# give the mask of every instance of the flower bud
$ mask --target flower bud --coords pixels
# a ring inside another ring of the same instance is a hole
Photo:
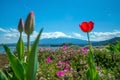
[[[23,31],[24,26],[22,18],[20,18],[18,26],[18,31],[21,32]]]
[[[26,20],[24,30],[25,28],[25,33],[28,35],[32,34],[32,33],[34,30],[34,12],[30,12],[29,15],[28,15]]]

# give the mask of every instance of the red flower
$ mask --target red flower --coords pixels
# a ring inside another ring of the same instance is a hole
[[[91,32],[92,28],[93,30],[94,24],[91,20],[90,22],[82,22],[79,26],[83,32]]]

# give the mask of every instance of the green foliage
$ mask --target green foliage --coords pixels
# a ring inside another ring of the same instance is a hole
[[[89,68],[87,63],[86,63],[88,60],[90,54],[86,53],[83,53],[79,50],[81,50],[79,46],[79,48],[69,47],[67,47],[66,52],[65,54],[62,50],[62,48],[59,48],[54,50],[46,48],[44,48],[40,49],[39,53],[39,57],[38,57],[40,64],[39,70],[38,71],[37,76],[39,76],[38,79],[43,79],[41,78],[47,79],[49,78],[50,80],[58,80],[62,78],[64,78],[64,76],[62,77],[57,77],[56,75],[57,71],[58,71],[64,68],[64,66],[61,66],[63,67],[57,65],[59,61],[64,61],[62,62],[69,61],[70,65],[69,68],[71,69],[67,72],[66,73],[70,74],[65,76],[69,79],[68,80],[74,79],[72,80],[87,80],[86,73],[88,68]],[[120,68],[119,70],[120,64],[120,54],[116,53],[114,53],[113,57],[113,61],[112,59],[112,56],[110,52],[106,52],[105,50],[99,51],[101,50],[94,50],[94,65],[96,65],[96,68],[95,66],[97,73],[98,71],[99,76],[99,80],[115,80],[119,79],[120,75]],[[48,56],[50,56],[52,60],[50,63],[46,63],[45,61]],[[95,71],[93,70],[92,70],[93,72]],[[53,77],[51,77],[52,75]],[[52,78],[54,77],[54,79]],[[49,77],[48,76],[49,74]]]
[[[89,55],[88,53],[84,53],[79,50],[81,50],[80,46],[79,48],[67,47],[66,52],[68,53],[64,53],[62,50],[62,48],[60,48],[53,50],[48,48],[44,48],[40,49],[38,53],[39,57],[38,56],[40,66],[39,67],[37,71],[36,80],[43,79],[58,80],[65,79],[72,80],[70,79],[77,80],[87,80],[86,73],[88,68],[88,64],[86,63],[88,59]],[[113,61],[112,58],[112,54],[110,52],[106,52],[104,48],[104,50],[98,49],[95,48],[94,53],[94,59],[97,71],[99,74],[99,80],[118,80],[120,76],[120,54],[118,53],[114,53],[113,57]],[[67,77],[63,76],[59,77],[55,74],[60,70],[62,70],[66,67],[64,65],[62,66],[58,65],[59,60],[60,61],[65,62],[67,61],[71,64],[67,67],[70,68],[69,71],[65,72],[66,76]],[[51,57],[51,62],[49,63],[46,62],[46,59],[48,56]],[[12,76],[13,74],[11,70],[10,70],[8,70],[8,74],[9,72]],[[4,70],[3,72],[6,74]],[[10,80],[14,80],[12,79],[14,78],[10,79]],[[6,75],[7,77],[9,76],[7,75]],[[13,79],[16,80],[18,79]]]
[[[103,72],[106,74],[107,76],[107,74],[112,72],[112,74],[116,77],[114,78],[119,79],[120,71],[119,66],[120,68],[120,54],[116,53],[112,54],[109,52],[97,50],[95,52],[95,61],[96,65],[101,67],[103,69],[108,71],[110,72]]]
[[[8,80],[5,74],[0,70],[0,80]]]
[[[120,53],[120,41],[117,41],[116,48],[118,53],[119,51]]]
[[[98,76],[98,72],[97,72],[94,60],[94,53],[93,55],[94,51],[90,42],[89,33],[88,31],[87,33],[88,41],[89,49],[89,53],[87,61],[88,67],[88,69],[86,73],[87,77],[87,80],[99,80]]]
[[[9,48],[5,45],[3,45],[4,48],[6,52],[8,58],[10,62],[10,64],[14,72],[16,77],[20,80],[24,80],[25,71],[23,66],[21,62],[20,63],[20,59],[19,61],[18,58],[11,53]]]
[[[103,67],[107,69],[111,69],[117,67],[119,67],[120,65],[120,54],[116,53],[115,53],[111,55],[112,54],[108,52],[98,51],[94,51],[96,52],[95,55],[95,61],[97,65],[98,66],[99,66]]]
[[[28,55],[25,55],[24,50],[25,50],[24,48],[24,44],[22,38],[22,32],[20,32],[20,37],[17,43],[16,48],[17,53],[16,56],[13,52],[12,54],[10,50],[6,45],[3,45],[4,48],[6,52],[6,54],[8,58],[10,65],[10,67],[13,69],[10,71],[14,71],[12,73],[6,72],[7,78],[5,76],[3,73],[3,72],[0,71],[0,78],[3,79],[8,80],[6,79],[13,80],[34,80],[36,79],[36,75],[38,64],[38,56],[37,51],[38,53],[37,49],[38,51],[37,47],[39,42],[39,39],[42,33],[43,29],[41,29],[34,42],[30,51],[27,52]],[[31,47],[29,46],[31,45],[27,46],[27,47]],[[30,41],[30,37],[29,40],[27,41]],[[32,15],[33,17],[33,14]]]
[[[23,61],[24,57],[24,44],[22,38],[23,37],[20,37],[17,43],[16,48],[18,59],[21,61]]]
[[[87,80],[99,80],[98,75],[98,73],[95,66],[94,58],[92,48],[92,46],[90,46],[90,49],[88,59],[88,69],[86,75],[87,73]]]
[[[29,56],[28,57],[28,61],[26,73],[26,79],[29,80],[34,80],[36,75],[37,70],[38,56],[37,51],[38,49],[37,48],[39,40],[40,37],[43,30],[42,28],[38,35],[33,45],[32,44],[32,48]]]
[[[3,45],[3,46],[5,50],[10,63],[10,67],[11,66],[13,71],[15,75],[18,80],[34,80],[36,76],[37,68],[38,57],[37,52],[38,49],[37,48],[39,40],[40,37],[43,30],[42,28],[41,30],[32,46],[32,50],[31,48],[30,54],[31,55],[27,56],[28,60],[27,63],[25,60],[24,62],[19,60],[21,60],[24,60],[26,56],[22,57],[21,58],[21,59],[20,58],[20,55],[16,56],[10,52],[10,49],[5,45]],[[21,44],[20,41],[18,41],[17,46]],[[15,47],[17,48],[22,49],[24,48],[19,47]],[[21,51],[23,50],[18,50]],[[11,79],[13,79],[12,77]]]
[[[110,50],[108,51],[113,53],[116,52],[120,52],[120,41],[116,41],[118,42],[114,45],[115,44],[109,44],[107,49]]]

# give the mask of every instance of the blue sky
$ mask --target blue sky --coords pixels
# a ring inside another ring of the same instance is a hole
[[[1,0],[0,3],[0,43],[12,43],[17,41],[19,34],[17,31],[17,28],[20,17],[21,19],[22,17],[24,22],[26,18],[26,17],[30,11],[34,11],[35,15],[35,30],[31,37],[31,40],[34,40],[39,31],[42,27],[44,27],[44,31],[42,37],[43,38],[51,38],[66,37],[71,38],[86,39],[86,34],[84,33],[80,30],[78,25],[82,22],[85,21],[92,21],[95,23],[93,31],[90,33],[91,39],[91,40],[95,40],[99,41],[109,39],[115,37],[119,37],[120,35],[120,0]],[[23,32],[23,38],[26,42],[26,36]]]

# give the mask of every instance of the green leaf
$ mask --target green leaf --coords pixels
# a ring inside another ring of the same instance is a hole
[[[38,60],[37,49],[39,41],[39,39],[43,30],[44,29],[41,29],[37,37],[32,46],[30,54],[28,57],[28,62],[26,74],[26,79],[29,80],[35,80],[35,78],[37,70],[37,64]]]
[[[13,80],[12,77],[13,79],[13,74],[12,74],[8,72],[6,72],[6,73],[8,80]]]
[[[17,58],[16,56],[15,56],[11,53],[9,48],[5,45],[3,45],[3,46],[5,50],[9,61],[12,68],[14,72],[16,77],[20,80],[24,80],[24,77],[25,71],[23,66]]]
[[[0,80],[8,80],[5,74],[0,70]]]
[[[18,56],[18,59],[21,61],[23,61],[24,57],[24,44],[22,38],[20,37],[17,43],[16,48]]]
[[[95,67],[94,57],[93,50],[92,46],[90,44],[90,50],[88,58],[88,69],[86,74],[87,76],[87,80],[99,80],[98,77],[98,73]]]
[[[117,43],[115,47],[116,47],[118,53],[119,51],[120,53],[120,41],[117,41]]]

